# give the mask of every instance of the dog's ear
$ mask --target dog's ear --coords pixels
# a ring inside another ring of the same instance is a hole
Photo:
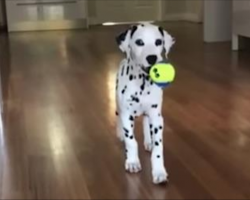
[[[128,29],[127,30],[119,34],[116,38],[116,42],[121,50],[121,51],[125,53],[128,49],[130,37],[130,33],[131,31],[132,30]]]
[[[159,26],[159,30],[163,37],[164,48],[165,52],[165,56],[167,57],[171,47],[172,47],[175,42],[174,38],[166,31],[162,29],[164,28],[160,27]]]
[[[121,33],[116,37],[116,41],[118,45],[122,52],[128,52],[129,44],[129,42],[132,37],[134,33],[137,29],[137,26],[131,26],[130,28],[125,31]]]

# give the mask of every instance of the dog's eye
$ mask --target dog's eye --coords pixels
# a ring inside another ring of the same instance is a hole
[[[135,43],[139,46],[144,46],[144,42],[140,39],[136,40]]]
[[[163,43],[161,39],[157,39],[155,42],[155,45],[158,46],[162,45],[162,43]]]

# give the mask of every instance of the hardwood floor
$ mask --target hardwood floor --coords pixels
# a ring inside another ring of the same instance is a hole
[[[125,26],[107,27],[94,27],[87,31],[36,32],[12,34],[8,37],[4,34],[0,34],[0,59],[4,101],[3,128],[0,137],[0,199],[160,199],[250,199],[250,122],[250,59],[248,51],[231,53],[229,43],[207,44],[202,43],[202,29],[200,25],[185,23],[169,23],[163,25],[176,39],[176,44],[169,58],[177,69],[177,78],[174,84],[165,91],[163,112],[167,126],[164,132],[165,156],[166,165],[170,176],[170,184],[162,186],[152,185],[150,170],[150,156],[143,149],[141,124],[137,123],[136,130],[139,143],[143,171],[137,175],[126,174],[124,170],[124,151],[115,134],[115,106],[114,102],[115,74],[119,62],[122,57],[113,39]]]

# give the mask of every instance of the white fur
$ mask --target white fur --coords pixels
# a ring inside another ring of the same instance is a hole
[[[162,114],[161,115],[163,93],[162,89],[153,83],[151,81],[148,77],[147,73],[142,70],[142,68],[150,67],[150,64],[147,59],[147,56],[152,55],[157,57],[156,63],[163,60],[162,54],[165,50],[165,57],[168,54],[170,49],[174,42],[171,36],[165,31],[163,31],[163,36],[158,26],[150,24],[144,24],[142,25],[137,25],[137,28],[131,38],[131,34],[133,27],[121,36],[118,37],[119,46],[122,51],[126,54],[126,58],[121,61],[117,75],[116,91],[117,113],[117,133],[120,139],[125,142],[126,154],[125,169],[131,173],[135,173],[141,171],[141,165],[138,153],[138,144],[134,135],[134,118],[137,116],[143,115],[144,140],[144,146],[147,151],[152,151],[151,156],[152,173],[153,181],[156,184],[167,181],[168,176],[164,165],[163,148],[163,128],[164,126]],[[144,44],[143,46],[139,46],[135,43],[138,39],[142,40]],[[159,39],[163,41],[162,45],[156,45],[156,40]]]

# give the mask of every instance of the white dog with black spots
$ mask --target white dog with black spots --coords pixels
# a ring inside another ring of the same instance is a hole
[[[138,173],[141,169],[141,165],[138,153],[138,144],[134,135],[134,121],[137,116],[143,115],[144,143],[145,149],[151,152],[151,159],[153,183],[158,184],[168,181],[168,175],[164,165],[163,146],[163,134],[164,122],[162,112],[163,89],[158,86],[149,79],[149,70],[151,66],[166,59],[171,47],[174,43],[173,37],[160,27],[149,23],[144,23],[133,26],[119,35],[116,39],[120,49],[127,57],[121,61],[119,69],[117,73],[116,86],[116,95],[117,109],[116,113],[117,117],[117,133],[119,137],[125,144],[126,154],[125,169],[131,173]]]

